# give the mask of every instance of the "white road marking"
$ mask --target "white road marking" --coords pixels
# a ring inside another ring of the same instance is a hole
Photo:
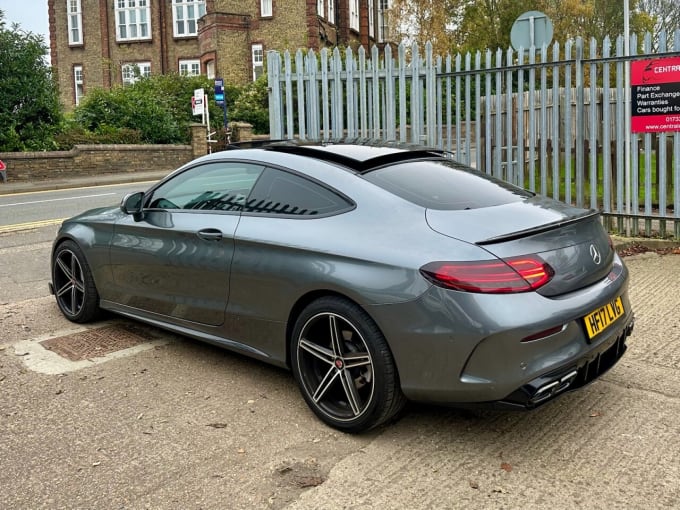
[[[5,204],[0,204],[0,207],[6,207],[15,206],[36,204],[53,202],[60,201],[75,200],[79,200],[91,198],[106,196],[114,195],[118,194],[113,192],[111,193],[107,193],[90,195],[80,196],[67,197],[52,199],[41,200],[24,202],[20,202]]]

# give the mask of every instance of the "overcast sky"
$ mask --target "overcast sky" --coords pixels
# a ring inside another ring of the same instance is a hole
[[[22,29],[44,36],[44,43],[49,47],[49,30],[47,0],[0,0],[0,8],[4,13],[4,17],[7,28],[14,22],[19,23]]]

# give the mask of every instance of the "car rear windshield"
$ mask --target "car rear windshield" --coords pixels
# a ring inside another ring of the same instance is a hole
[[[366,180],[404,199],[426,208],[442,210],[461,210],[491,207],[521,201],[534,195],[530,192],[449,160],[421,160],[400,163],[376,169],[363,175]]]

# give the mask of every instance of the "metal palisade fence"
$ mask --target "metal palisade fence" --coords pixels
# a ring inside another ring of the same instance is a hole
[[[623,36],[613,43],[609,40],[586,42],[579,38],[547,47],[436,57],[429,43],[424,47],[399,45],[395,53],[389,45],[383,51],[347,50],[298,51],[294,54],[273,52],[267,54],[271,138],[276,139],[331,140],[341,138],[373,138],[434,146],[451,151],[459,161],[513,183],[572,204],[601,210],[609,229],[629,234],[680,238],[680,132],[630,134],[630,167],[626,169],[626,102],[629,98],[624,83],[626,61],[680,55],[680,31],[676,31],[671,41],[661,32],[654,52],[650,33],[640,40],[634,35],[630,40],[630,56],[625,58]]]

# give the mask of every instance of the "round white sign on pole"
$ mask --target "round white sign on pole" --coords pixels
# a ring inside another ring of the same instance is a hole
[[[552,41],[553,33],[553,24],[549,17],[540,11],[529,11],[520,15],[513,24],[510,35],[512,47],[517,50],[521,47],[525,49],[533,47],[541,48],[544,44],[548,45]]]

